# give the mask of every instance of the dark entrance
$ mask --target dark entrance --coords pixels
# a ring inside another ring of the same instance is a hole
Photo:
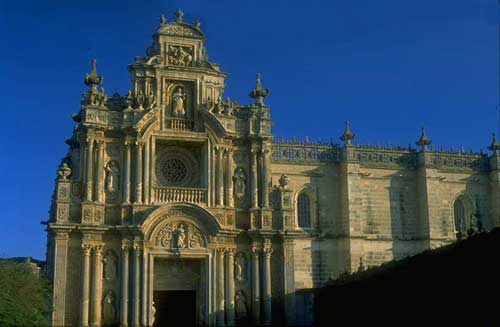
[[[154,327],[179,326],[185,327],[190,326],[196,326],[196,291],[154,291],[154,299],[156,311],[155,318]]]

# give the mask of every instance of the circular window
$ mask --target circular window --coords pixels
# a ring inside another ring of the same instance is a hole
[[[165,181],[170,185],[177,186],[183,184],[188,176],[188,170],[186,166],[183,161],[177,158],[170,158],[163,161],[161,165],[160,169]]]
[[[179,147],[170,146],[162,149],[158,154],[155,171],[156,171],[156,180],[158,186],[177,187],[198,187],[199,181],[199,166],[192,151]]]

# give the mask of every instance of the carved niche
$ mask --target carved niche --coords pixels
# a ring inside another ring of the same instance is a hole
[[[204,238],[201,232],[194,224],[184,221],[172,221],[163,226],[159,231],[154,239],[154,244],[159,247],[173,249],[194,249],[207,247],[206,246]]]

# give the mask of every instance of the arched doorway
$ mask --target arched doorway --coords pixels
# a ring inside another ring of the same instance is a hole
[[[212,305],[214,296],[212,283],[213,257],[209,248],[209,242],[210,236],[217,235],[220,227],[216,219],[205,209],[193,204],[181,203],[164,205],[149,215],[141,225],[147,249],[144,254],[144,265],[146,280],[144,294],[147,301],[144,308],[147,315],[148,326],[154,326],[181,325],[185,326],[210,325],[210,318],[213,314]]]

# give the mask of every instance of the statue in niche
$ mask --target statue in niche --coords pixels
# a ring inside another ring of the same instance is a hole
[[[110,160],[105,168],[106,172],[106,188],[109,193],[114,195],[119,189],[119,170],[118,165],[115,160]]]
[[[247,318],[247,305],[245,293],[241,290],[240,290],[236,293],[235,298],[235,303],[237,318],[241,320],[242,319]]]
[[[105,323],[114,323],[116,320],[115,298],[113,291],[109,290],[106,294],[103,300],[103,319]]]
[[[173,106],[172,115],[175,117],[184,117],[186,113],[185,106],[185,98],[186,96],[181,87],[178,87],[176,91],[172,96],[173,102]]]
[[[116,269],[116,262],[112,254],[108,254],[104,259],[104,276],[107,281],[111,281],[115,279],[117,270]]]
[[[239,167],[236,171],[233,178],[234,184],[234,190],[236,198],[241,201],[244,197],[246,193],[246,175],[243,169],[244,168]]]
[[[181,222],[181,224],[179,224],[174,234],[174,240],[173,238],[174,244],[173,248],[178,248],[176,249],[184,248],[185,246],[185,236],[186,238],[184,226]]]
[[[239,252],[236,257],[234,269],[235,279],[241,282],[245,280],[245,270],[246,264],[245,255],[241,252]]]

